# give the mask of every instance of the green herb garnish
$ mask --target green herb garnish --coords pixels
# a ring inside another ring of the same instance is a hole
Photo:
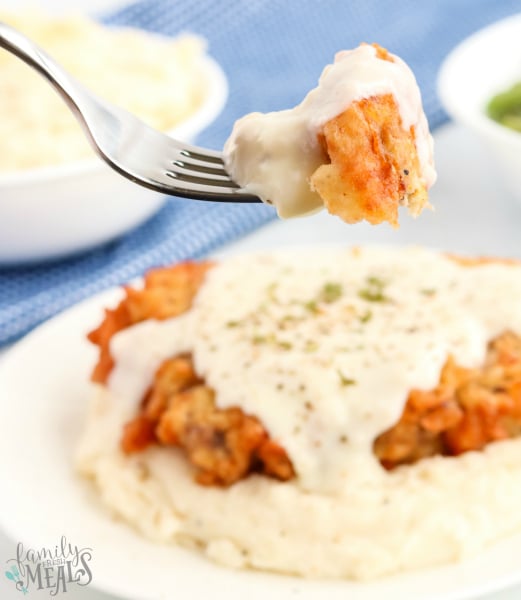
[[[338,368],[337,372],[342,386],[349,386],[354,385],[357,383],[355,379],[350,378],[346,377]]]
[[[323,302],[327,303],[331,303],[336,301],[342,296],[343,292],[342,286],[338,283],[326,283],[323,287],[321,293],[320,298]]]
[[[361,323],[365,323],[369,322],[372,318],[373,314],[371,310],[367,310],[364,314],[359,317],[359,319]]]
[[[276,302],[277,300],[276,296],[275,295],[276,289],[277,291],[278,283],[276,282],[272,282],[267,288],[267,294],[270,299],[271,300]]]
[[[320,312],[318,308],[317,302],[313,300],[312,300],[305,303],[304,302],[304,307],[310,312],[316,314]]]
[[[310,352],[308,353],[314,352],[319,349],[318,348],[318,343],[312,340],[308,340],[305,344],[304,349],[305,352]]]
[[[388,300],[384,293],[384,289],[386,284],[384,280],[374,276],[371,276],[366,279],[367,284],[365,288],[360,289],[358,292],[358,296],[363,299],[370,302],[387,302]]]
[[[424,289],[421,289],[420,292],[425,296],[432,296],[436,294],[436,289],[432,288],[428,288]]]
[[[284,341],[278,341],[277,343],[278,347],[279,347],[285,350],[291,350],[293,346],[290,342]]]
[[[240,321],[229,321],[226,323],[226,327],[230,328],[234,328],[239,326],[240,325]]]

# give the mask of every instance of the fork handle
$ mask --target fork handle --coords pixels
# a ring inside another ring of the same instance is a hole
[[[45,51],[19,31],[0,21],[0,46],[20,59],[45,77],[60,95],[88,134],[89,132],[81,112],[89,109],[89,100],[80,83],[55,62]]]

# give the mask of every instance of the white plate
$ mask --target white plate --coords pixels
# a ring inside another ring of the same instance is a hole
[[[0,525],[15,541],[22,541],[34,547],[54,545],[64,534],[74,544],[93,547],[93,587],[127,598],[143,600],[211,598],[215,600],[261,599],[334,600],[459,600],[477,597],[521,581],[521,535],[506,540],[475,559],[462,564],[412,573],[366,584],[332,581],[308,581],[259,573],[228,571],[182,548],[155,545],[145,540],[124,524],[112,521],[106,514],[87,484],[76,477],[71,464],[71,455],[82,426],[88,388],[86,381],[96,353],[83,337],[101,318],[103,306],[117,298],[118,292],[108,292],[76,307],[52,320],[24,339],[0,362],[0,420],[2,427],[0,438]],[[347,227],[324,215],[294,222],[272,224],[231,248],[250,249],[284,242],[301,243],[307,239],[315,241],[338,241],[349,237],[349,242],[420,241],[461,251],[519,254],[519,236],[513,236],[518,226],[508,197],[503,195],[495,205],[501,209],[490,214],[486,192],[494,189],[493,182],[486,179],[491,172],[470,167],[468,174],[472,179],[470,196],[459,199],[460,191],[442,174],[449,172],[449,156],[440,163],[440,191],[448,194],[446,201],[434,195],[439,215],[426,215],[414,223],[406,222],[398,234],[388,228]],[[468,146],[468,139],[458,130],[448,129],[437,139],[461,159],[469,154],[460,152],[460,146]],[[468,221],[468,207],[474,206],[472,227],[465,236],[463,227]],[[486,191],[476,197],[474,188]],[[472,147],[479,162],[483,157]]]

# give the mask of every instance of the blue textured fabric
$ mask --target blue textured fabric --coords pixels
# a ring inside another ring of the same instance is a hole
[[[201,34],[209,40],[209,52],[223,65],[230,82],[230,98],[224,113],[197,141],[203,145],[220,149],[236,117],[253,110],[275,110],[295,105],[315,83],[322,69],[338,50],[355,46],[361,41],[377,41],[406,60],[415,72],[423,94],[424,106],[432,128],[439,126],[446,118],[435,92],[436,73],[443,56],[464,37],[488,23],[521,10],[521,0],[321,0],[196,0],[146,0],[126,7],[106,19],[107,23],[132,25],[167,34],[191,31]],[[152,266],[190,257],[198,257],[272,219],[273,210],[263,205],[235,206],[172,200],[153,219],[123,239],[79,257],[52,264],[14,269],[0,269],[0,345],[12,341],[57,312],[97,291],[130,279]]]

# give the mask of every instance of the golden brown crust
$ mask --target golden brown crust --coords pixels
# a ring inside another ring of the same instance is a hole
[[[129,454],[142,451],[155,442],[155,434],[156,422],[151,420],[144,414],[140,414],[132,420],[125,424],[121,441],[121,449],[127,454]]]
[[[342,113],[325,124],[319,139],[331,163],[319,166],[310,179],[311,187],[320,195],[328,211],[349,223],[366,220],[372,224],[378,224],[386,221],[398,227],[398,208],[403,205],[408,206],[411,213],[416,216],[428,203],[427,190],[421,171],[416,146],[414,126],[407,131],[403,127],[398,105],[392,93],[363,99],[353,103]],[[374,45],[378,59],[394,62],[392,56],[382,46]]]
[[[493,340],[489,345],[485,364],[479,369],[467,369],[458,365],[452,357],[448,359],[442,371],[439,385],[433,390],[427,391],[413,390],[410,394],[403,414],[399,422],[375,440],[374,452],[385,467],[392,468],[402,464],[414,463],[421,458],[437,454],[448,455],[458,455],[467,451],[482,449],[489,442],[516,436],[521,433],[521,337],[511,332],[506,332]]]
[[[283,480],[291,479],[294,475],[292,466],[284,450],[272,440],[257,418],[247,415],[239,408],[220,409],[216,405],[214,392],[198,378],[188,357],[177,357],[165,361],[156,373],[153,384],[138,415],[125,426],[121,446],[126,453],[138,452],[155,443],[181,447],[197,470],[196,478],[199,483],[206,485],[229,485],[253,472],[258,472]]]
[[[199,262],[186,261],[173,266],[155,269],[148,272],[144,279],[143,289],[137,289],[129,287],[124,288],[126,296],[115,309],[106,310],[104,319],[98,328],[88,334],[88,339],[100,348],[100,355],[91,377],[94,382],[105,383],[114,365],[109,346],[112,336],[119,331],[146,319],[155,319],[162,320],[179,315],[189,309],[193,299],[203,280],[206,273],[213,263],[209,261]]]
[[[320,139],[331,162],[318,168],[311,177],[312,188],[320,195],[328,211],[349,223],[365,220],[374,225],[386,221],[394,226],[398,226],[398,208],[406,202],[415,215],[427,204],[427,191],[421,175],[415,142],[414,128],[407,132],[403,129],[397,103],[391,94],[363,99],[353,103],[342,113],[325,125]]]
[[[376,50],[376,55],[379,59],[384,60],[391,62],[394,62],[392,57],[390,53],[383,47],[376,43],[371,43],[373,44],[369,44]],[[362,45],[367,45],[363,43],[362,43]]]
[[[189,460],[198,468],[197,481],[206,485],[218,484],[228,485],[243,477],[251,471],[254,452],[267,435],[257,419],[247,416],[239,408],[229,408],[221,411],[215,407],[215,392],[206,386],[200,385],[171,398],[168,408],[162,416],[156,431],[160,443],[182,446]]]

